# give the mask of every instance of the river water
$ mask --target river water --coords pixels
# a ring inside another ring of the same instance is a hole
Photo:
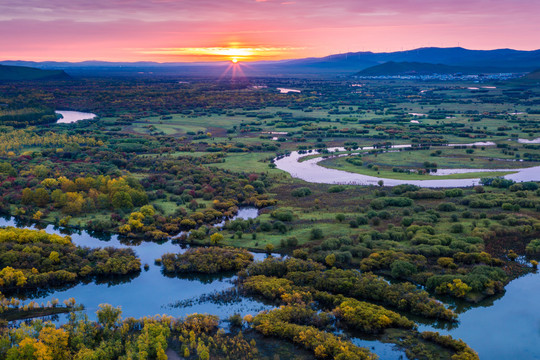
[[[481,359],[497,360],[516,359],[540,359],[540,274],[536,272],[514,280],[507,285],[505,295],[498,299],[491,300],[470,308],[459,315],[459,325],[450,330],[438,328],[430,324],[420,325],[419,330],[424,331],[429,330],[451,335],[456,338],[461,338],[479,353]],[[393,186],[403,184],[412,184],[423,187],[434,188],[461,187],[473,186],[479,183],[479,179],[394,180],[352,173],[320,166],[321,157],[299,162],[300,158],[314,153],[300,154],[295,151],[289,155],[275,160],[276,168],[289,172],[292,176],[309,182],[334,184],[377,185],[379,180],[383,180],[385,185]],[[520,169],[460,169],[438,170],[438,173],[480,172],[493,171],[517,171],[503,177],[517,181],[540,181],[540,166]],[[475,143],[473,144],[452,144],[448,146],[490,146],[494,143]],[[388,349],[382,347],[381,351],[393,358],[399,354],[387,353]],[[392,149],[409,148],[411,145],[396,145]],[[330,152],[345,151],[345,148],[330,148]],[[364,147],[361,151],[373,149],[372,147]]]
[[[292,177],[301,179],[308,182],[331,184],[354,185],[378,185],[379,180],[383,180],[385,186],[393,186],[405,184],[410,184],[428,188],[445,188],[468,187],[478,185],[481,180],[477,178],[467,179],[437,179],[415,180],[401,180],[384,178],[366,175],[322,167],[318,163],[325,159],[319,157],[300,162],[299,161],[302,157],[312,155],[317,153],[300,154],[298,151],[293,151],[290,155],[275,159],[274,162],[277,168],[290,173]],[[436,172],[442,174],[473,172],[486,172],[511,171],[516,173],[506,175],[503,177],[517,182],[530,181],[540,181],[540,166],[534,167],[515,169],[441,169]],[[496,144],[489,142],[479,142],[468,144],[450,144],[447,146],[491,146]],[[410,148],[412,145],[395,145],[390,148],[396,150]],[[327,149],[331,152],[345,151],[345,148],[336,147]],[[373,147],[362,147],[364,148],[353,153],[369,150],[373,150]],[[349,156],[347,154],[340,156]]]
[[[61,118],[56,122],[60,124],[65,124],[74,123],[81,120],[87,120],[94,119],[97,115],[92,113],[88,113],[76,111],[60,110],[54,112],[57,114],[62,115],[62,118]]]
[[[289,93],[301,93],[301,90],[292,89],[284,88],[278,88],[276,89],[280,91],[280,93],[284,94]]]
[[[149,270],[143,270],[138,275],[114,278],[108,281],[82,283],[72,286],[51,290],[46,293],[32,294],[19,299],[24,300],[33,300],[40,303],[56,298],[62,301],[71,297],[75,298],[77,302],[84,305],[87,313],[91,319],[96,319],[95,314],[99,304],[106,303],[122,307],[123,317],[140,317],[159,314],[166,314],[174,316],[183,316],[193,313],[210,313],[225,318],[235,313],[254,314],[269,307],[253,300],[245,298],[238,302],[231,304],[217,304],[210,302],[199,303],[195,301],[191,305],[184,307],[176,307],[170,306],[180,301],[195,300],[201,296],[210,294],[231,288],[236,277],[234,274],[215,276],[208,275],[177,277],[167,276],[162,273],[161,266],[154,264],[154,260],[166,253],[183,253],[187,248],[174,243],[170,240],[160,244],[153,242],[143,242],[139,245],[127,245],[122,243],[117,236],[113,235],[106,239],[95,237],[84,231],[69,233],[74,244],[93,248],[98,247],[113,247],[122,248],[131,247],[141,260],[142,265],[149,264]],[[257,216],[257,209],[253,208],[240,209],[235,218],[248,218]],[[0,218],[0,226],[10,226],[34,228],[33,226],[21,226],[12,218]],[[44,230],[50,233],[66,235],[66,232],[49,225]],[[254,253],[255,260],[263,260],[266,254]]]
[[[186,248],[169,240],[161,244],[150,242],[143,242],[139,245],[127,245],[122,243],[116,235],[106,238],[99,238],[84,231],[70,233],[73,243],[80,246],[97,247],[132,247],[140,258],[143,265],[148,264],[150,269],[137,275],[107,281],[82,283],[62,288],[49,290],[45,293],[21,296],[21,300],[34,300],[40,303],[57,298],[61,301],[73,297],[79,303],[85,305],[85,311],[91,319],[96,319],[95,313],[99,304],[106,303],[122,307],[124,317],[139,317],[163,314],[174,316],[184,316],[195,312],[214,314],[224,320],[234,313],[247,314],[254,314],[273,307],[248,298],[243,298],[235,302],[221,303],[208,300],[196,301],[202,296],[228,289],[234,286],[235,275],[169,277],[163,274],[160,266],[154,264],[154,260],[169,252],[183,252]],[[506,288],[506,293],[496,300],[492,299],[476,306],[470,306],[459,314],[459,324],[451,330],[439,328],[432,324],[419,322],[420,331],[435,330],[462,339],[478,352],[481,359],[497,360],[516,359],[540,359],[540,273],[526,275],[511,282]],[[385,344],[375,340],[352,338],[355,345],[368,347],[382,359],[387,360],[405,359],[404,353],[391,344]],[[240,209],[237,217],[242,218],[254,217],[258,214],[255,208]],[[12,218],[0,218],[0,226],[34,227],[19,224]],[[50,225],[45,228],[46,232],[64,235],[67,233]],[[253,254],[257,260],[262,260],[267,255],[261,254]],[[60,315],[59,323],[64,322],[67,315]],[[183,306],[173,306],[180,301],[188,303]]]
[[[134,249],[143,264],[148,264],[150,268],[137,275],[97,282],[93,281],[51,290],[19,298],[23,300],[33,300],[39,303],[57,298],[61,301],[72,297],[85,306],[85,311],[91,319],[96,319],[95,313],[99,304],[106,303],[122,307],[123,317],[139,317],[163,314],[174,316],[183,316],[193,313],[208,313],[217,315],[224,319],[235,313],[252,314],[273,307],[247,298],[230,303],[220,303],[208,300],[196,301],[202,296],[232,288],[236,275],[170,277],[163,274],[160,266],[154,264],[154,260],[169,252],[178,253],[184,252],[187,248],[169,240],[163,243],[143,242],[138,245],[126,245],[115,235],[104,238],[93,236],[85,231],[69,233],[74,244],[93,248],[109,246],[120,248],[130,247]],[[452,329],[439,329],[427,324],[420,324],[419,331],[434,330],[462,339],[478,352],[481,359],[540,359],[540,274],[536,272],[517,279],[507,285],[505,294],[501,298],[470,308],[459,315],[459,325]],[[299,158],[311,154],[300,154],[295,151],[288,156],[275,160],[276,168],[289,172],[292,176],[309,182],[335,184],[376,185],[380,179],[388,186],[411,184],[429,188],[464,187],[478,185],[479,179],[394,180],[330,169],[318,165],[322,158],[315,158],[298,163]],[[355,345],[369,347],[383,360],[405,359],[404,353],[390,344],[384,344],[378,341],[353,338]],[[504,177],[516,181],[540,181],[540,166],[521,169],[510,169],[517,172]],[[64,110],[55,112],[63,116],[57,123],[70,123],[95,118],[96,114]],[[439,169],[437,175],[467,172],[508,171],[508,169]],[[241,208],[236,218],[252,218],[257,216],[257,208]],[[23,227],[13,219],[0,218],[0,226],[12,226]],[[48,232],[65,235],[66,231],[49,225],[44,229]],[[451,144],[448,146],[490,146],[494,143],[474,143],[470,144]],[[523,143],[538,143],[539,139],[529,140],[518,139]],[[254,254],[256,260],[264,260],[265,254]],[[393,149],[407,148],[411,145],[395,145]],[[300,92],[292,89],[277,89],[283,92]],[[329,151],[344,151],[344,148],[330,148]],[[185,306],[174,306],[180,301],[184,302]],[[365,146],[362,151],[373,149]]]
[[[516,140],[520,143],[525,144],[540,144],[540,138],[537,138],[535,139],[530,140],[526,139],[520,139]]]
[[[526,275],[514,280],[505,287],[506,291],[504,295],[496,300],[488,300],[479,306],[471,308],[459,315],[459,326],[451,330],[435,329],[442,333],[451,335],[455,338],[461,338],[472,348],[479,353],[481,359],[492,360],[520,359],[535,360],[540,359],[540,273],[536,272]],[[419,331],[434,330],[431,326],[419,325]]]

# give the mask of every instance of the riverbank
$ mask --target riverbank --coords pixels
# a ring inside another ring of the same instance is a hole
[[[287,155],[274,159],[274,163],[278,169],[288,172],[291,176],[308,182],[330,184],[353,185],[380,185],[380,181],[387,186],[394,186],[408,184],[429,188],[446,188],[469,187],[478,185],[480,181],[480,177],[469,177],[472,173],[460,174],[443,178],[419,180],[415,179],[410,180],[402,178],[407,175],[396,175],[396,178],[386,178],[383,176],[354,173],[325,167],[320,164],[324,159],[325,154],[303,161],[299,161],[307,154],[294,151]],[[473,172],[480,174],[491,172],[499,173],[508,172],[502,177],[517,182],[526,181],[540,181],[540,166],[533,166],[535,167],[512,169],[491,169],[488,171],[484,169],[478,169]],[[480,143],[460,144],[460,146],[468,147],[477,146],[491,146],[491,144],[482,142]],[[412,145],[396,145],[389,148],[392,149],[403,149],[410,148]],[[345,148],[328,148],[329,152],[340,152],[345,151]],[[374,147],[365,147],[361,150],[374,150]],[[458,144],[452,144],[453,147]],[[457,179],[453,177],[462,177]],[[309,154],[306,156],[313,156]]]

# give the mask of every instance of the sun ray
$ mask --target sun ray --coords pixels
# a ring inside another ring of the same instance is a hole
[[[230,74],[231,79],[243,78],[247,77],[246,76],[242,68],[244,66],[239,61],[235,62],[232,59],[231,61],[227,67],[221,75],[220,74],[219,80],[221,80]]]

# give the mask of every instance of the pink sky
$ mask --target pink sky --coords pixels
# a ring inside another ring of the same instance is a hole
[[[458,46],[473,49],[509,48],[531,50],[540,48],[539,0],[308,0],[22,0],[0,0],[0,60],[36,60],[78,61],[87,60],[129,61],[207,61],[229,59],[235,56],[242,60],[262,60],[322,56],[349,51],[395,51],[427,46],[449,47]]]

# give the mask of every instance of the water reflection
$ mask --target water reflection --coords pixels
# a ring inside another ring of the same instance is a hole
[[[439,329],[421,322],[418,330],[435,330],[445,334],[449,334],[456,338],[461,338],[479,354],[481,359],[503,360],[508,359],[540,359],[540,305],[540,275],[538,272],[526,275],[514,280],[507,285],[505,295],[489,299],[475,306],[465,306],[461,307],[462,312],[459,316],[459,326],[452,329]]]
[[[379,359],[386,360],[401,360],[408,359],[404,351],[400,349],[395,345],[390,343],[384,343],[379,341],[374,338],[372,339],[368,338],[350,337],[349,339],[353,344],[357,346],[366,348],[372,352],[379,356]]]
[[[58,287],[37,290],[13,295],[22,300],[33,300],[39,303],[58,298],[61,302],[72,297],[76,299],[77,303],[84,304],[85,310],[91,319],[95,319],[95,311],[102,302],[122,307],[124,317],[140,317],[164,313],[174,316],[184,316],[193,312],[210,313],[226,318],[234,313],[253,314],[270,307],[252,299],[244,298],[233,304],[220,305],[205,303],[197,303],[190,307],[178,308],[169,308],[165,305],[184,299],[199,297],[203,294],[229,289],[236,278],[234,273],[213,275],[198,275],[164,276],[160,266],[154,264],[154,260],[166,253],[183,253],[189,246],[177,244],[170,240],[159,243],[140,241],[133,243],[127,243],[116,235],[102,234],[97,237],[86,231],[71,231],[49,225],[45,227],[12,218],[0,218],[0,226],[11,226],[34,229],[42,228],[49,233],[71,236],[72,241],[75,245],[92,248],[101,247],[132,248],[140,259],[142,264],[148,264],[148,269],[133,275],[85,279],[74,284],[68,284]],[[239,218],[255,218],[258,214],[257,208],[243,208],[232,220]],[[265,254],[254,254],[255,259],[264,260]],[[59,322],[67,321],[67,315],[59,315]]]
[[[310,154],[294,151],[286,156],[281,156],[273,160],[278,169],[288,172],[293,177],[301,179],[305,181],[316,183],[354,185],[377,185],[381,179],[386,186],[393,186],[405,184],[410,184],[430,188],[442,188],[465,187],[474,186],[479,184],[480,179],[437,179],[415,180],[401,180],[384,178],[348,172],[341,170],[326,168],[319,165],[323,158],[319,157],[314,158],[303,161],[298,161],[303,157]],[[517,182],[528,181],[540,181],[540,166],[516,169],[454,169],[449,173],[472,172],[512,171],[514,173],[506,175],[503,177]],[[448,146],[491,146],[496,144],[489,142],[478,142],[467,144],[448,144]],[[395,145],[388,148],[391,149],[404,149],[411,148],[411,145]],[[345,151],[346,148],[336,147],[326,149],[330,152],[338,152]],[[364,147],[360,150],[353,152],[353,154],[368,150],[373,150],[375,147]],[[438,174],[444,173],[447,169],[439,169]],[[351,154],[346,154],[341,156],[348,156]]]
[[[530,140],[526,139],[517,139],[518,143],[527,144],[540,144],[540,137],[535,139]]]
[[[68,124],[83,120],[89,120],[93,119],[98,116],[97,115],[92,113],[88,113],[76,111],[59,110],[54,112],[62,116],[57,122],[57,123],[62,124]]]
[[[214,294],[225,293],[233,287],[236,277],[232,274],[210,275],[164,276],[160,267],[154,264],[154,260],[167,252],[183,252],[187,247],[168,241],[161,244],[146,242],[133,246],[122,243],[116,235],[94,237],[84,230],[70,234],[74,243],[81,246],[100,247],[106,246],[132,247],[144,264],[149,264],[148,270],[134,275],[96,280],[90,279],[74,284],[17,295],[18,299],[31,299],[41,303],[57,298],[62,302],[72,296],[79,303],[85,305],[85,311],[91,319],[96,319],[95,313],[102,302],[122,307],[124,317],[140,317],[157,314],[166,314],[174,316],[184,316],[195,312],[216,314],[224,320],[233,314],[255,314],[264,309],[272,309],[274,305],[260,301],[256,298],[243,297],[230,301],[223,297],[221,303]],[[480,359],[540,359],[540,307],[540,273],[527,274],[507,285],[505,294],[490,298],[478,304],[445,300],[459,313],[458,323],[438,322],[406,315],[419,324],[419,331],[433,330],[462,339],[480,354]],[[371,339],[363,340],[358,337],[354,344],[370,348],[383,359],[399,359],[402,354],[391,344],[384,344]],[[34,225],[12,219],[0,219],[0,226],[34,227]],[[54,315],[53,320],[61,323],[67,321],[67,314]],[[47,226],[45,231],[62,235],[65,230]],[[256,260],[264,259],[266,254],[254,253]],[[171,304],[182,304],[185,306],[171,306]]]

